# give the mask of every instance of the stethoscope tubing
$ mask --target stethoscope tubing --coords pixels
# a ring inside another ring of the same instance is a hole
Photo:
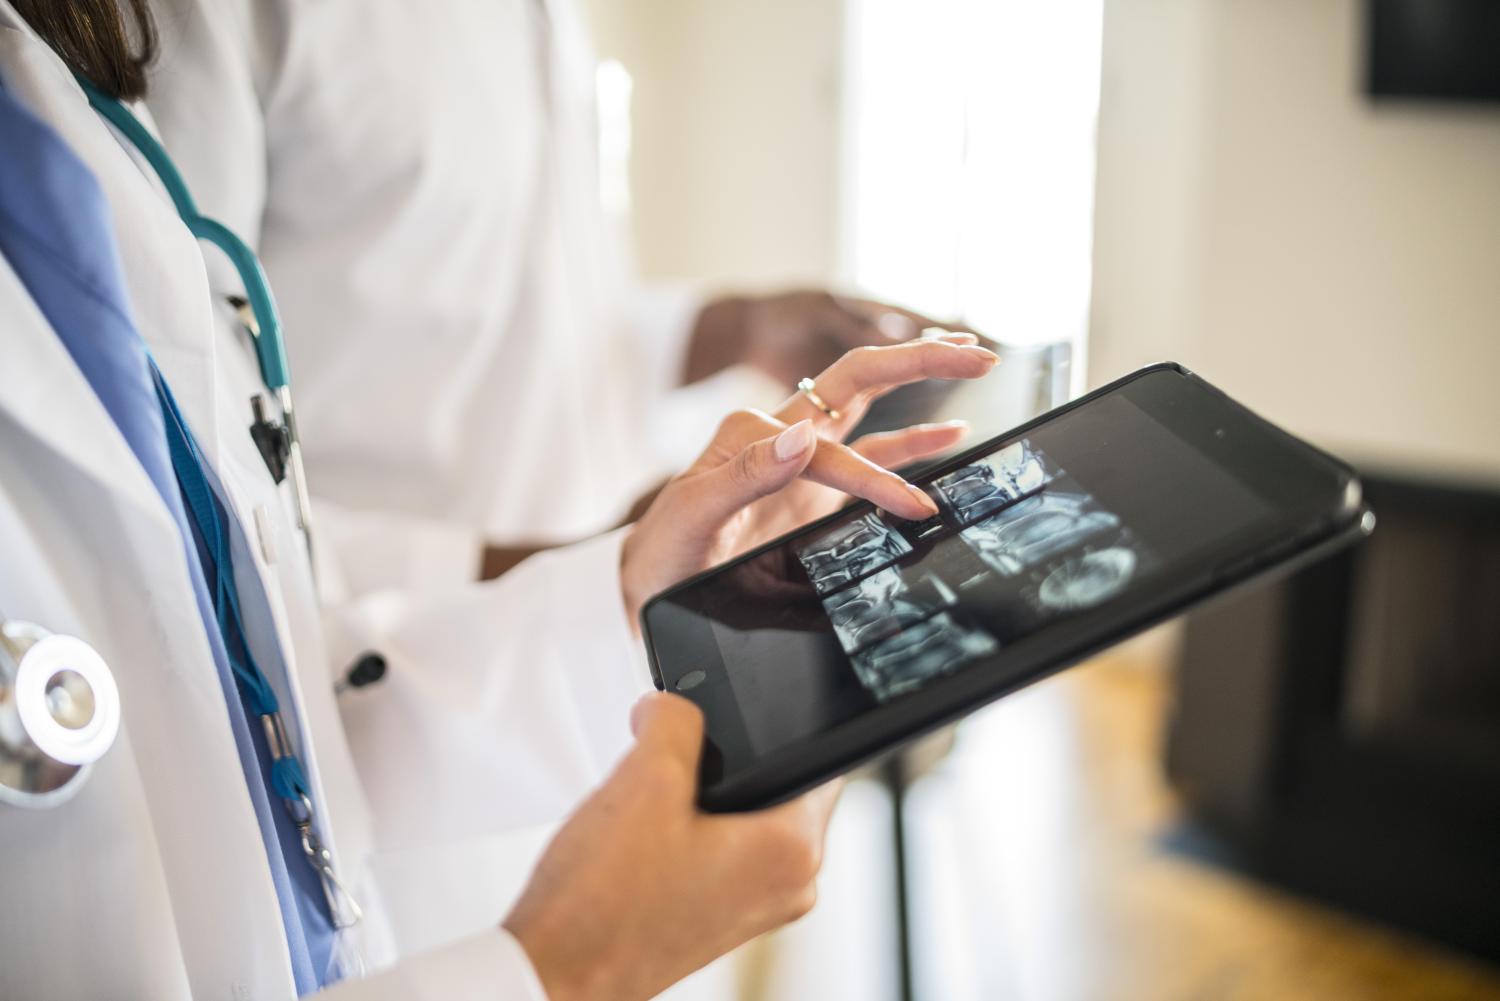
[[[250,322],[245,323],[252,336],[264,386],[279,400],[290,437],[289,462],[298,522],[307,542],[310,560],[312,553],[311,509],[290,387],[290,374],[280,316],[266,274],[256,254],[241,238],[220,222],[200,213],[183,177],[164,147],[123,103],[105,93],[83,75],[74,74],[91,107],[110,124],[145,158],[165,189],[182,221],[195,238],[213,244],[225,254],[239,277],[250,311]]]
[[[268,280],[258,259],[249,246],[226,226],[200,213],[182,176],[166,151],[139,119],[119,101],[106,94],[85,78],[79,75],[78,80],[94,110],[119,131],[142,155],[157,175],[181,218],[195,237],[217,246],[226,256],[238,274],[255,320],[252,331],[262,378],[268,389],[277,394],[290,385],[289,370],[280,318]]]

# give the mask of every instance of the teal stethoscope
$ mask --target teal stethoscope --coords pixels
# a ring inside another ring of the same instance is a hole
[[[279,314],[265,272],[251,248],[224,225],[200,214],[183,178],[164,148],[123,103],[104,93],[84,77],[76,77],[92,108],[116,128],[146,160],[168,193],[182,221],[196,238],[217,246],[231,262],[245,291],[244,299],[230,298],[255,346],[261,377],[268,391],[276,397],[283,415],[280,424],[268,416],[264,399],[258,395],[252,401],[251,434],[277,483],[290,479],[299,526],[307,540],[311,558],[311,507],[290,388],[289,370]]]
[[[276,482],[291,478],[299,524],[311,555],[310,506],[290,391],[288,365],[279,317],[266,275],[252,249],[224,225],[200,214],[177,168],[159,142],[123,104],[80,76],[76,77],[92,108],[138,150],[159,178],[184,223],[193,235],[220,248],[234,266],[245,291],[244,299],[230,299],[254,344],[263,382],[280,404],[283,419],[277,424],[267,414],[265,400],[258,394],[252,401],[251,434]],[[313,804],[300,759],[290,741],[274,690],[251,656],[231,657],[231,668],[263,726],[272,762],[272,783],[300,832],[303,852],[321,880],[334,927],[345,929],[360,921],[363,912],[334,871],[332,857],[314,827]],[[184,497],[211,551],[216,572],[227,575],[230,560],[227,534],[209,497],[211,489],[203,479],[197,455],[180,466],[173,460],[180,479],[192,474],[192,484],[184,482]],[[157,385],[167,412],[168,443],[190,453],[197,449],[169,392],[161,382]],[[234,589],[221,586],[217,593],[230,595],[216,610],[222,629],[226,619],[240,620]]]
[[[53,634],[35,624],[9,619],[0,611],[0,804],[34,807],[56,806],[78,793],[91,767],[112,745],[120,723],[120,697],[111,671],[93,648],[78,638]],[[78,77],[92,107],[137,147],[158,175],[191,233],[222,248],[237,270],[247,293],[244,301],[235,304],[255,343],[263,381],[281,404],[284,422],[276,424],[267,417],[263,398],[254,400],[252,434],[277,482],[292,477],[299,523],[305,534],[309,526],[309,504],[288,383],[288,369],[277,310],[261,266],[249,247],[221,224],[200,215],[180,175],[162,147],[123,105]]]

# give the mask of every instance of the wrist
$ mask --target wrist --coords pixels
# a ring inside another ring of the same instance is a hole
[[[534,976],[541,986],[547,1001],[591,1001],[590,984],[596,978],[582,975],[581,964],[569,961],[566,956],[555,955],[545,947],[544,940],[528,927],[517,924],[512,917],[503,922],[501,928],[515,939],[531,966]]]
[[[748,318],[751,302],[747,297],[728,296],[711,301],[700,310],[690,337],[684,369],[683,383],[692,383],[708,377],[738,362],[746,356],[749,325]]]

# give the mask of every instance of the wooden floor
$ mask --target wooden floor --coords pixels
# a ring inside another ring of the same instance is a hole
[[[1181,825],[1178,805],[1162,779],[1160,750],[1168,691],[1162,670],[1118,659],[1090,664],[1003,701],[964,725],[952,754],[913,789],[908,816],[913,867],[917,996],[923,1001],[1163,1001],[1500,1000],[1500,969],[1268,887],[1166,847],[1167,837]],[[798,988],[809,982],[791,968],[766,976],[781,949],[763,948],[750,982],[779,986],[750,993],[775,998],[828,997],[822,982],[817,996]],[[806,963],[824,952],[804,946],[786,951]],[[866,985],[858,1001],[873,1001]]]

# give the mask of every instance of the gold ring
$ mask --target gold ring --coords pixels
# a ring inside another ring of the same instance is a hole
[[[829,406],[815,391],[815,381],[811,378],[802,378],[797,385],[797,388],[810,402],[827,415],[831,419],[836,420],[840,419],[839,411]]]

